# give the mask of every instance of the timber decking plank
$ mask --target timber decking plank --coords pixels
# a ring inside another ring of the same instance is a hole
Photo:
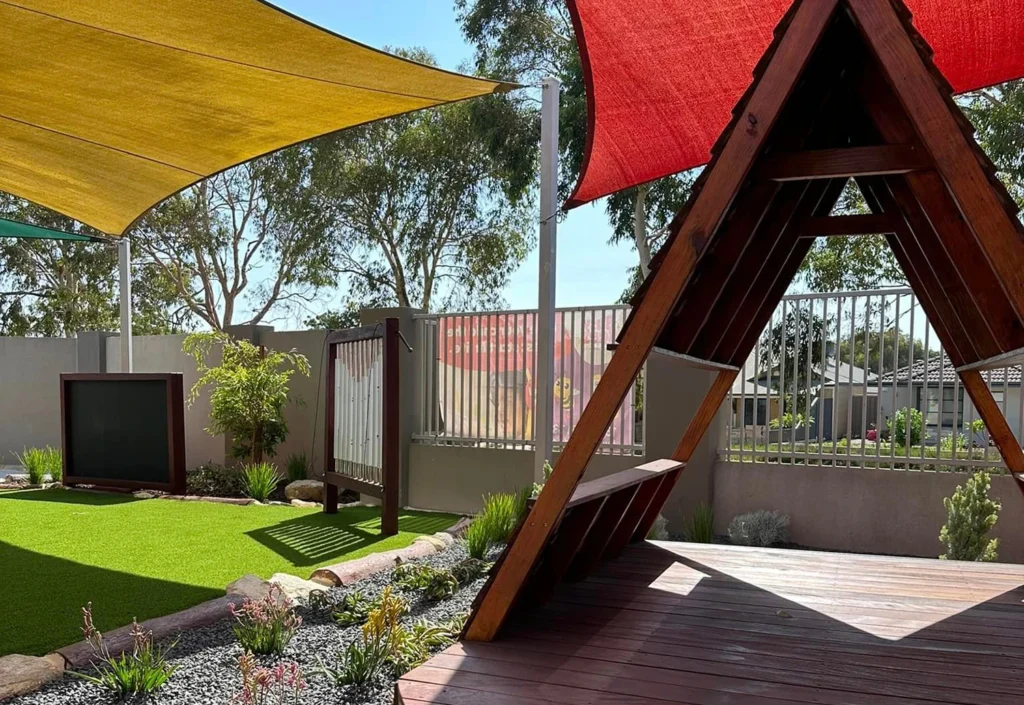
[[[561,584],[545,607],[513,616],[503,637],[494,643],[465,642],[454,646],[404,677],[399,686],[405,705],[525,704],[556,703],[563,705],[684,703],[690,705],[1009,705],[1024,702],[1024,566],[865,556],[782,549],[756,549],[719,545],[648,542],[626,546],[620,559],[605,563],[585,582]]]

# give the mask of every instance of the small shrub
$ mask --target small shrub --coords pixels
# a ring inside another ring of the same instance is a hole
[[[996,561],[997,555],[998,539],[988,539],[988,533],[996,523],[1001,506],[1000,502],[989,497],[990,477],[986,472],[978,472],[966,482],[966,486],[958,486],[952,497],[944,498],[943,502],[947,512],[947,522],[941,529],[939,539],[946,547],[946,553],[940,555],[941,559],[969,561]]]
[[[545,461],[543,468],[543,483],[534,483],[532,487],[531,498],[537,498],[553,472],[553,468],[549,461]]]
[[[451,571],[453,575],[460,585],[467,585],[486,575],[492,567],[493,563],[471,557],[459,562]]]
[[[263,462],[259,463],[244,465],[241,475],[242,492],[248,497],[260,502],[267,502],[276,489],[281,479],[275,466],[269,463]]]
[[[476,559],[481,560],[485,557],[491,545],[491,538],[494,532],[488,524],[488,517],[481,515],[474,519],[465,532],[464,537],[470,556]]]
[[[396,568],[392,576],[392,580],[399,588],[407,590],[421,590],[427,599],[438,601],[453,596],[459,588],[459,582],[451,571],[442,569],[437,569],[428,565],[404,564]]]
[[[921,441],[923,418],[922,412],[916,409],[898,409],[887,423],[893,441],[899,444],[907,445],[907,418],[909,410],[910,446],[919,445]]]
[[[491,529],[491,544],[507,543],[517,526],[526,509],[530,496],[529,490],[524,490],[514,494],[501,493],[485,496],[484,501],[484,506],[482,514],[488,518],[487,526]]]
[[[237,469],[229,468],[214,462],[209,462],[188,471],[186,475],[186,493],[192,495],[218,497],[243,497],[241,474]]]
[[[305,452],[301,453],[292,453],[287,459],[286,464],[287,474],[289,482],[294,482],[300,480],[306,480],[309,476],[309,471],[310,467]]]
[[[298,666],[295,662],[279,663],[273,668],[260,667],[251,652],[246,651],[239,659],[239,669],[242,681],[242,690],[230,701],[239,705],[299,705],[301,692],[306,689],[306,683]]]
[[[122,699],[135,695],[152,693],[164,685],[174,673],[177,668],[167,663],[166,655],[174,644],[164,650],[153,645],[151,632],[145,631],[134,619],[130,634],[132,638],[132,649],[118,656],[111,656],[104,642],[102,633],[94,627],[90,603],[81,610],[83,614],[82,633],[99,661],[96,665],[97,676],[75,673],[78,677],[103,687]]]
[[[371,611],[366,622],[362,628],[362,640],[350,642],[341,655],[337,667],[328,667],[321,662],[319,671],[341,685],[362,685],[376,677],[396,655],[399,645],[407,639],[400,624],[400,619],[407,611],[408,607],[406,602],[392,593],[391,587],[387,585],[378,600],[376,608]]]
[[[794,416],[791,412],[785,412],[781,417],[774,417],[769,422],[769,428],[772,430],[800,428],[804,425],[805,419],[804,415],[798,413]]]
[[[235,620],[233,630],[244,650],[263,655],[268,654],[282,654],[302,623],[302,618],[295,614],[291,600],[285,596],[278,586],[272,584],[268,594],[259,600],[245,599],[241,608],[230,605],[229,609]]]
[[[362,591],[357,590],[346,594],[338,604],[332,607],[332,616],[339,625],[344,627],[360,625],[366,622],[368,615],[375,605],[365,595]]]
[[[759,510],[754,512],[736,516],[730,524],[728,530],[730,539],[734,544],[747,546],[766,547],[781,543],[785,543],[788,539],[789,516],[773,511]]]
[[[698,505],[685,530],[685,540],[690,542],[701,543],[714,543],[714,516],[713,509],[702,502]]]
[[[437,623],[421,618],[408,629],[400,629],[397,633],[394,652],[390,660],[396,677],[400,676],[425,662],[433,651],[449,646],[457,639],[461,631],[461,626],[453,622]]]
[[[646,538],[650,540],[664,541],[669,539],[669,535],[667,529],[667,520],[663,515],[659,514],[654,521]]]
[[[30,448],[24,449],[21,455],[15,454],[20,464],[24,467],[28,474],[30,483],[38,485],[45,483],[47,474],[53,482],[60,482],[62,478],[62,455],[61,450],[50,446],[43,448]]]
[[[967,437],[961,433],[951,433],[943,436],[940,441],[940,450],[945,451],[954,451],[954,439],[955,441],[955,450],[959,451],[967,448]]]

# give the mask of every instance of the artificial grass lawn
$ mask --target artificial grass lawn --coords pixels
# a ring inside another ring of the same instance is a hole
[[[91,600],[97,628],[104,631],[130,623],[133,617],[141,620],[162,616],[222,595],[227,584],[248,572],[267,578],[279,571],[306,577],[317,567],[406,546],[418,535],[445,530],[458,519],[454,515],[402,511],[398,535],[386,538],[379,536],[380,511],[373,507],[348,507],[331,516],[318,510],[278,506],[237,506],[204,502],[183,502],[58,489],[0,492],[0,656],[10,653],[39,655],[80,640],[81,607]]]

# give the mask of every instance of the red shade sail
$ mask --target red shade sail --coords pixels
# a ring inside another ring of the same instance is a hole
[[[581,52],[588,95],[588,137],[583,172],[566,208],[572,208],[608,194],[707,163],[711,147],[729,121],[731,111],[751,81],[753,68],[772,40],[773,29],[792,2],[786,0],[569,0]],[[1024,76],[1024,0],[906,0],[917,28],[934,50],[934,60],[956,92],[972,90]]]

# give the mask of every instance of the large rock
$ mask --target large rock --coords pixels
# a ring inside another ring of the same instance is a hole
[[[269,582],[278,586],[284,594],[293,601],[305,604],[308,600],[311,592],[324,590],[324,585],[320,583],[309,581],[293,575],[284,573],[277,573],[270,578]]]
[[[13,654],[6,656],[0,657],[0,700],[32,692],[38,689],[47,682],[61,677],[63,670],[63,660],[59,658],[45,658]]]
[[[298,500],[322,503],[324,495],[324,484],[319,480],[299,480],[289,483],[285,489],[285,495],[288,500],[298,499]]]

